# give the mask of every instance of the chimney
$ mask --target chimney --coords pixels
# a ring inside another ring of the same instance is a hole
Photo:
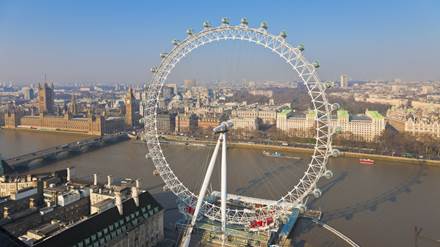
[[[115,191],[115,204],[118,210],[120,215],[123,215],[123,207],[121,194],[118,190],[116,193]]]
[[[4,207],[3,210],[3,218],[8,218],[9,216],[8,207]]]
[[[107,187],[109,187],[110,188],[112,183],[112,179],[111,175],[108,175],[107,178]]]
[[[67,168],[67,179],[66,177],[68,183],[69,181],[70,183],[71,177],[71,172],[70,168]]]
[[[136,186],[132,187],[131,188],[131,195],[137,207],[139,207],[139,181],[137,178],[136,182]]]
[[[29,208],[35,208],[35,203],[34,198],[30,198],[29,201]]]
[[[93,174],[93,185],[97,186],[98,184],[97,174],[95,174],[97,173]]]

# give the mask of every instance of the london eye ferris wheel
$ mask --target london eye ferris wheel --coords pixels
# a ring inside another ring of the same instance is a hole
[[[332,86],[332,82],[321,82],[317,74],[319,63],[311,63],[303,55],[304,48],[302,45],[294,46],[287,42],[287,35],[284,31],[277,35],[271,34],[268,30],[268,25],[263,21],[259,27],[250,27],[246,18],[242,19],[239,25],[232,25],[227,18],[223,18],[219,26],[212,26],[207,22],[203,23],[203,29],[199,32],[193,32],[191,29],[187,30],[187,37],[181,41],[173,39],[173,47],[169,53],[162,53],[160,65],[152,69],[153,78],[149,86],[144,111],[144,133],[149,152],[149,156],[153,163],[157,172],[163,180],[169,190],[176,195],[181,202],[193,210],[194,215],[191,226],[196,222],[198,216],[202,215],[208,219],[222,223],[222,230],[228,224],[238,225],[244,228],[250,228],[257,222],[271,223],[284,216],[294,208],[305,210],[307,197],[311,195],[315,197],[321,196],[321,190],[316,186],[321,177],[332,178],[332,173],[327,167],[329,157],[338,155],[339,151],[332,147],[332,136],[337,129],[331,126],[331,113],[339,108],[339,104],[330,104],[327,99],[325,91]],[[190,54],[193,50],[211,43],[224,41],[226,40],[245,41],[266,48],[286,62],[289,66],[298,76],[307,90],[315,114],[314,145],[312,154],[302,177],[296,182],[291,184],[289,189],[279,199],[258,207],[237,208],[227,205],[226,138],[228,129],[232,127],[231,122],[224,122],[214,130],[219,136],[200,191],[191,191],[176,174],[168,162],[167,158],[162,149],[157,128],[157,112],[160,93],[167,78],[179,61]],[[206,186],[209,182],[219,149],[222,144],[222,178],[221,204],[206,199]]]

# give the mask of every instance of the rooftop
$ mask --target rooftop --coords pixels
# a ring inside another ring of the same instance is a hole
[[[286,115],[290,113],[291,112],[293,111],[289,108],[285,109],[284,109],[278,114],[282,115]]]
[[[382,115],[377,111],[367,111],[367,113],[372,119],[376,120],[380,120],[384,118],[383,115]]]
[[[349,114],[347,110],[338,110],[337,113],[337,117],[340,118],[348,118],[349,116]]]
[[[123,215],[119,214],[118,207],[113,207],[98,214],[92,216],[69,227],[55,235],[36,243],[36,246],[82,246],[93,245],[97,242],[100,246],[113,239],[117,238],[150,217],[156,214],[164,208],[152,197],[152,195],[148,192],[142,192],[139,196],[139,206],[136,206],[133,198],[123,201]]]

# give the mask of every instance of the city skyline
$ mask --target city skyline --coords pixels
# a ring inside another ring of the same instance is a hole
[[[44,73],[48,73],[50,81],[61,82],[106,82],[110,83],[125,82],[144,83],[151,79],[150,68],[160,63],[158,51],[168,52],[172,47],[171,40],[186,38],[185,29],[200,30],[204,20],[210,21],[214,25],[219,25],[221,17],[229,17],[232,24],[238,24],[241,17],[248,17],[251,26],[258,26],[261,21],[268,21],[270,32],[275,33],[285,30],[288,34],[288,41],[294,44],[304,43],[307,57],[312,60],[319,60],[322,65],[319,72],[322,80],[338,80],[341,74],[347,74],[351,80],[391,80],[398,78],[405,80],[440,80],[439,61],[435,59],[440,51],[435,46],[440,40],[440,30],[435,26],[440,20],[436,12],[440,4],[434,1],[415,2],[403,1],[357,3],[349,2],[330,3],[318,2],[311,4],[281,2],[277,5],[258,2],[225,3],[221,5],[207,2],[175,3],[171,8],[169,3],[136,3],[124,4],[110,1],[89,3],[44,1],[20,3],[3,0],[0,4],[0,30],[7,34],[0,42],[0,82],[37,83],[43,81]],[[173,81],[189,78],[203,81],[255,79],[281,81],[296,80],[281,61],[267,52],[242,42],[232,42],[219,45],[212,45],[198,51],[190,58],[181,62],[169,79]],[[231,49],[238,52],[222,52]]]

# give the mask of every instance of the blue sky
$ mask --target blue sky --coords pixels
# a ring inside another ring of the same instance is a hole
[[[148,69],[159,62],[159,53],[168,51],[174,38],[183,39],[187,28],[200,29],[203,21],[208,20],[216,26],[222,17],[229,17],[232,23],[238,23],[241,17],[248,17],[251,26],[258,26],[263,19],[269,23],[269,30],[275,34],[284,29],[288,34],[288,41],[294,44],[304,43],[306,47],[305,55],[310,60],[319,60],[321,64],[320,75],[322,79],[337,80],[340,73],[346,73],[354,80],[394,79],[413,80],[440,80],[440,1],[297,1],[88,1],[84,0],[68,1],[16,1],[0,0],[0,81],[29,82],[41,81],[45,72],[54,82],[144,82],[152,78]],[[289,80],[295,76],[278,58],[249,44],[226,43],[201,48],[179,65],[170,77],[170,81],[178,81],[187,78],[202,80]]]

